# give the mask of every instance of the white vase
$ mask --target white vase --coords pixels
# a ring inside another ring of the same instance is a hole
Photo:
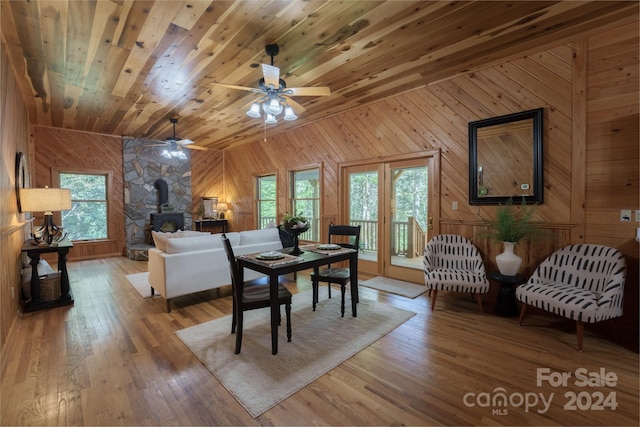
[[[514,242],[503,242],[503,246],[504,248],[502,253],[496,256],[496,261],[499,271],[502,275],[509,276],[515,276],[518,272],[519,269],[522,262],[522,258],[514,253]]]

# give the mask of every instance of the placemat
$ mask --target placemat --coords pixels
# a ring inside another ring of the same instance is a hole
[[[268,266],[272,266],[290,263],[300,261],[302,260],[302,258],[295,256],[287,254],[282,254],[285,256],[282,258],[269,260],[257,258],[258,254],[247,254],[245,255],[239,255],[238,258],[252,259],[251,260]]]
[[[351,248],[331,249],[319,249],[320,244],[309,244],[311,245],[306,245],[300,246],[300,249],[306,250],[314,252],[328,255],[337,254],[354,251],[355,250]]]

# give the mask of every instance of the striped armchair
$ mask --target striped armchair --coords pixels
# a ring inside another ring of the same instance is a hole
[[[477,247],[468,239],[462,236],[449,234],[441,234],[433,237],[426,245],[424,255],[424,273],[425,283],[431,294],[431,310],[435,308],[437,291],[466,292],[475,294],[481,314],[483,313],[481,294],[487,293],[489,289],[489,283],[486,276],[484,264]]]
[[[520,324],[522,324],[528,306],[536,307],[563,317],[575,320],[579,350],[583,350],[583,340],[584,322],[593,323],[622,316],[623,308],[623,293],[625,281],[626,267],[624,256],[617,250],[606,246],[590,244],[573,244],[555,251],[539,265],[527,283],[516,288],[516,299],[522,303],[520,315]]]

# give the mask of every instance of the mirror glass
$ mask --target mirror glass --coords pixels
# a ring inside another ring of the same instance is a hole
[[[217,212],[218,197],[202,197],[203,213],[203,218],[206,219],[217,218],[218,213]]]
[[[542,125],[543,109],[536,109],[477,121],[469,123],[469,200],[471,205],[486,204],[498,204],[507,202],[509,198],[519,201],[524,197],[525,203],[541,203],[543,199],[543,164]]]

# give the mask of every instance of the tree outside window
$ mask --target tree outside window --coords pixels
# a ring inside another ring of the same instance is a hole
[[[104,239],[108,237],[107,187],[108,179],[107,174],[59,173],[60,188],[67,188],[71,190],[72,210],[62,212],[62,225],[65,231],[69,233],[69,238],[74,241]]]

